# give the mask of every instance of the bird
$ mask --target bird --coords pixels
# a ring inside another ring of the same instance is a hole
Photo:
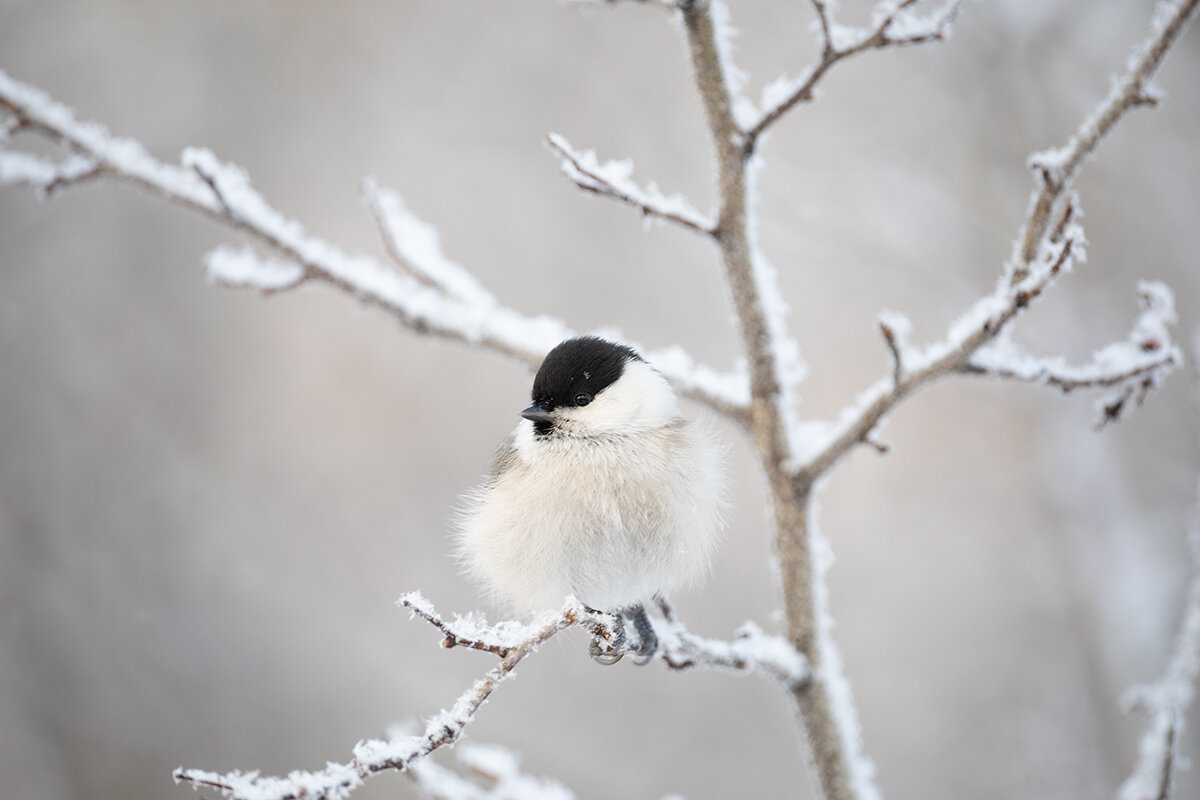
[[[519,412],[522,419],[496,452],[484,482],[464,497],[458,520],[458,557],[465,570],[493,601],[521,614],[560,608],[570,595],[590,608],[630,618],[640,636],[634,651],[646,664],[657,650],[657,639],[645,611],[644,600],[698,584],[707,575],[724,527],[724,450],[705,424],[684,419],[672,385],[632,347],[595,336],[578,336],[563,341],[546,354],[534,378],[530,406]],[[602,653],[594,640],[590,654],[601,663],[615,663],[622,654]]]

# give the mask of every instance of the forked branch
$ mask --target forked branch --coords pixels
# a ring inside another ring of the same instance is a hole
[[[812,0],[821,37],[821,53],[817,61],[798,77],[793,79],[783,78],[772,83],[764,93],[763,102],[764,110],[755,122],[748,126],[745,137],[745,151],[748,156],[753,153],[762,134],[789,111],[799,104],[812,101],[818,84],[835,65],[848,58],[868,50],[910,46],[946,39],[961,5],[961,0],[952,0],[926,18],[916,17],[911,9],[919,0],[900,0],[896,2],[882,2],[876,7],[872,25],[865,29],[848,28],[837,23],[833,15],[833,4],[827,0]]]
[[[398,603],[442,633],[443,648],[463,647],[490,653],[500,662],[463,693],[451,707],[428,720],[423,733],[362,742],[354,748],[354,758],[346,764],[331,763],[319,771],[295,771],[283,777],[237,772],[224,774],[194,769],[176,769],[175,780],[217,790],[233,800],[335,800],[346,796],[372,776],[387,771],[413,771],[432,753],[457,742],[484,702],[500,684],[511,677],[516,666],[548,640],[571,627],[584,627],[612,655],[620,655],[635,642],[637,633],[620,628],[628,623],[620,617],[593,610],[569,597],[562,610],[528,624],[508,621],[490,625],[479,612],[448,618],[438,613],[431,601],[415,591],[402,596]],[[779,637],[767,636],[748,622],[734,642],[721,642],[692,635],[678,619],[665,601],[660,601],[664,619],[655,629],[664,645],[657,657],[674,670],[705,668],[759,675],[789,687],[802,684],[809,678],[806,661]],[[415,776],[418,782],[440,772],[435,765],[422,768]],[[455,782],[446,777],[446,787]]]
[[[11,115],[5,122],[5,131],[32,133],[68,147],[76,154],[57,166],[6,146],[0,149],[0,183],[32,185],[46,192],[89,178],[103,177],[140,188],[243,233],[283,259],[269,262],[246,250],[219,249],[208,259],[209,275],[217,282],[274,293],[308,282],[324,283],[391,315],[405,327],[420,334],[458,341],[515,359],[535,370],[547,350],[575,332],[563,323],[547,316],[527,316],[495,302],[487,291],[441,255],[434,238],[385,193],[375,192],[375,215],[389,234],[418,236],[394,242],[414,274],[399,274],[369,257],[351,254],[305,231],[304,227],[272,207],[252,186],[244,169],[222,162],[207,150],[188,147],[179,166],[159,162],[135,141],[114,137],[98,124],[77,121],[69,108],[0,71],[0,109]],[[735,373],[720,373],[696,363],[677,346],[661,353],[645,353],[681,393],[735,420],[745,416],[746,396],[745,378]]]
[[[811,486],[853,448],[869,439],[877,426],[904,397],[949,374],[977,372],[986,356],[971,364],[977,352],[1000,336],[1017,316],[1027,309],[1071,262],[1082,260],[1086,240],[1078,223],[1078,201],[1070,187],[1086,157],[1145,92],[1151,78],[1197,8],[1200,0],[1184,0],[1160,5],[1149,37],[1137,47],[1126,69],[1104,102],[1083,122],[1065,147],[1032,157],[1038,165],[1039,183],[1017,236],[1007,274],[992,294],[980,300],[948,332],[944,339],[927,347],[918,362],[908,365],[903,380],[895,381],[895,374],[877,381],[794,466],[794,479],[799,487]],[[1150,389],[1179,362],[1179,352],[1171,342],[1166,324],[1156,326],[1155,353],[1144,359],[1124,360],[1122,366],[1102,373],[1116,385],[1123,384],[1122,393],[1102,411],[1114,419],[1141,390],[1125,390],[1141,376],[1153,382],[1137,384]],[[993,360],[985,368],[1006,378],[1037,373],[1026,370],[1027,364],[1001,366]],[[1170,306],[1170,292],[1163,286],[1154,291]],[[1060,388],[1066,388],[1071,375],[1059,374]],[[1051,384],[1055,370],[1046,370],[1044,381]],[[1173,317],[1173,313],[1160,316],[1163,321]],[[1100,379],[1095,387],[1107,385]]]

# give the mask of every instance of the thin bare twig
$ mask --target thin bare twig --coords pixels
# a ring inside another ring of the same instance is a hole
[[[456,755],[466,774],[479,780],[472,780],[429,759],[414,762],[406,773],[425,796],[438,800],[573,800],[575,794],[556,781],[521,772],[519,755],[501,747],[468,743],[458,746]]]
[[[646,189],[639,187],[628,178],[628,165],[619,163],[599,164],[591,151],[581,152],[574,150],[565,138],[556,134],[549,134],[546,139],[547,145],[561,158],[563,174],[580,188],[596,195],[610,198],[634,208],[644,216],[673,223],[710,237],[716,236],[714,223],[694,209],[680,196],[666,197],[653,186]]]
[[[796,105],[814,100],[816,87],[824,76],[838,63],[850,57],[868,50],[916,45],[945,38],[961,5],[961,0],[954,0],[937,12],[924,24],[910,26],[899,34],[892,30],[899,16],[915,4],[918,0],[903,0],[879,15],[870,29],[851,32],[844,41],[837,41],[838,34],[846,35],[833,19],[830,4],[824,0],[812,0],[820,27],[822,48],[820,57],[801,77],[789,83],[780,96],[770,101],[758,120],[746,129],[744,145],[747,157],[753,153],[762,134]]]
[[[1011,282],[1016,283],[1023,279],[1044,237],[1055,206],[1069,189],[1086,160],[1095,150],[1099,143],[1131,108],[1155,105],[1150,88],[1150,80],[1200,4],[1200,0],[1179,0],[1174,3],[1161,3],[1157,9],[1151,34],[1135,51],[1124,74],[1114,84],[1108,96],[1079,127],[1065,146],[1032,155],[1029,161],[1037,176],[1037,185],[1032,193],[1025,222],[1016,242],[1010,268]]]
[[[792,692],[801,691],[812,675],[804,657],[784,638],[765,634],[756,624],[746,623],[732,642],[717,641],[692,634],[679,622],[669,601],[660,597],[657,601],[663,622],[655,628],[661,647],[658,657],[672,670],[683,671],[698,668],[718,669],[742,673],[756,673],[773,680]]]
[[[1166,800],[1169,796],[1176,765],[1177,737],[1185,714],[1195,699],[1197,679],[1200,675],[1200,498],[1194,510],[1189,537],[1193,563],[1193,573],[1187,589],[1183,616],[1164,673],[1154,684],[1132,688],[1125,698],[1126,707],[1149,712],[1150,720],[1139,746],[1139,757],[1135,768],[1120,789],[1119,800],[1144,800],[1151,797]]]

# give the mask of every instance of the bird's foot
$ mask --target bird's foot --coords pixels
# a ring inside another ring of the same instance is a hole
[[[634,663],[639,666],[643,666],[652,661],[658,649],[659,645],[657,636],[642,604],[638,604],[622,613],[631,620],[638,635],[638,643],[629,650],[637,656]]]
[[[589,654],[593,660],[602,665],[609,666],[616,664],[622,659],[627,649],[625,628],[623,618],[616,616],[616,624],[611,630],[611,636],[607,632],[606,627],[598,627],[593,630],[593,636],[589,646]],[[594,613],[601,614],[591,609]]]

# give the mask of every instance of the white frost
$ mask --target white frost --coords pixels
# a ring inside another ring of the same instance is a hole
[[[439,234],[435,228],[408,211],[400,194],[392,190],[380,187],[371,177],[364,181],[363,191],[379,221],[389,248],[406,266],[433,285],[469,305],[491,307],[495,305],[495,300],[476,278],[460,265],[445,257],[441,248]]]
[[[1132,689],[1127,701],[1150,712],[1151,720],[1139,746],[1139,758],[1134,770],[1119,790],[1119,800],[1141,800],[1159,796],[1165,770],[1167,779],[1180,768],[1177,742],[1184,725],[1185,715],[1195,699],[1195,684],[1200,672],[1200,503],[1193,512],[1193,522],[1189,537],[1193,555],[1193,576],[1188,587],[1184,616],[1177,635],[1168,664],[1161,678],[1153,685]]]
[[[208,253],[205,260],[207,278],[214,283],[231,288],[249,288],[264,291],[277,291],[293,287],[304,278],[304,269],[295,263],[262,258],[246,247],[236,249],[223,245]]]
[[[644,188],[632,180],[633,164],[631,160],[601,162],[593,150],[577,151],[566,138],[556,133],[550,133],[547,140],[562,158],[561,168],[566,177],[583,188],[609,195],[642,209],[648,222],[657,222],[664,218],[676,217],[693,226],[708,230],[712,228],[712,222],[697,210],[680,194],[664,195],[653,182]]]

